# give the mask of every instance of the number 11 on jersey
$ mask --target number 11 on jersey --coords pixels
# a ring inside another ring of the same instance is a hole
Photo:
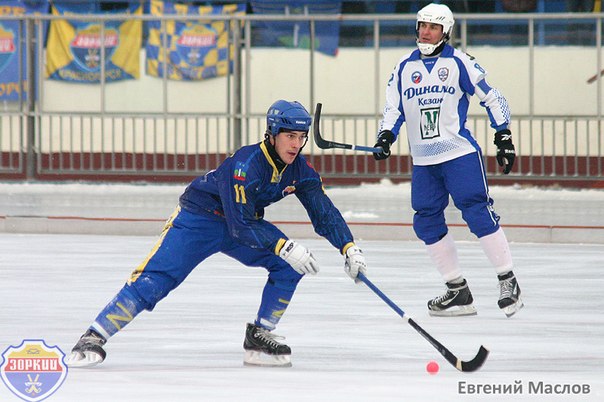
[[[239,184],[235,184],[234,186],[235,192],[235,202],[238,203],[246,204],[246,201],[245,188],[243,185]]]

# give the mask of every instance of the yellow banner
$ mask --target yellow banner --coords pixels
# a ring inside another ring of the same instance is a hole
[[[105,62],[104,69],[105,81],[109,82],[127,79],[138,79],[140,75],[140,51],[142,43],[142,20],[118,21],[105,21],[103,30],[102,23],[86,21],[66,20],[53,20],[50,25],[47,48],[46,76],[51,79],[84,83],[97,83],[101,81],[101,54],[103,49]],[[52,15],[61,15],[78,14],[77,5],[64,6],[52,5]],[[142,15],[142,6],[137,6],[128,11],[135,15]]]
[[[151,76],[163,77],[165,73],[170,80],[198,80],[227,75],[232,68],[233,46],[229,44],[229,38],[228,21],[211,21],[211,15],[231,14],[236,15],[245,13],[245,4],[235,4],[215,6],[197,6],[182,4],[159,0],[151,0],[151,15],[160,16],[173,14],[178,15],[193,15],[206,16],[204,20],[186,21],[151,21],[149,25],[149,35],[146,50],[146,73]],[[162,31],[166,34],[166,49],[163,45]]]

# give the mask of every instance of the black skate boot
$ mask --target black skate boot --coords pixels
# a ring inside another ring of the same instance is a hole
[[[266,329],[248,322],[246,329],[245,339],[243,345],[245,350],[244,365],[265,366],[272,366],[291,367],[291,362],[290,358],[291,352],[290,346],[277,342],[276,339],[284,339],[272,333]]]
[[[457,284],[448,282],[446,283],[447,289],[445,294],[428,301],[428,308],[430,316],[453,316],[476,315],[477,313],[475,308],[473,305],[473,298],[468,286],[467,282],[464,278],[462,282]]]
[[[66,359],[66,364],[70,367],[92,367],[103,362],[106,357],[106,353],[102,346],[107,342],[102,336],[92,329],[88,329],[85,334],[81,336],[79,340],[73,348],[71,354]]]
[[[498,303],[499,308],[503,310],[507,317],[510,317],[520,310],[524,305],[520,295],[522,293],[512,270],[506,274],[498,275],[500,292]]]

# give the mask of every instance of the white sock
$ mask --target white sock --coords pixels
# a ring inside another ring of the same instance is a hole
[[[462,280],[462,274],[459,267],[457,251],[454,241],[451,235],[447,234],[442,239],[435,243],[427,246],[427,250],[430,257],[434,263],[445,282],[453,282]]]
[[[509,246],[509,244],[502,228],[499,228],[495,233],[482,237],[479,240],[484,252],[494,267],[497,274],[500,275],[511,271],[513,267],[513,263]]]

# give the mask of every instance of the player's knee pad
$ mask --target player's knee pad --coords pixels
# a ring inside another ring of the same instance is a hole
[[[462,210],[462,217],[466,222],[470,231],[479,238],[496,232],[499,228],[499,221],[500,217],[495,213],[491,205],[476,205]]]
[[[434,244],[444,237],[448,232],[448,228],[444,220],[436,217],[422,217],[416,214],[413,221],[413,228],[417,237],[427,245]]]
[[[495,233],[500,227],[497,222],[491,222],[484,224],[487,222],[480,222],[482,223],[472,225],[468,223],[468,226],[470,230],[477,238],[481,238],[488,235]]]
[[[291,269],[296,275],[287,276],[283,275],[273,275],[273,273],[269,274],[268,282],[273,286],[279,289],[290,291],[294,291],[296,288],[300,280],[304,276],[299,274]]]
[[[173,278],[156,273],[148,274],[144,273],[139,276],[135,282],[131,282],[126,285],[132,293],[144,301],[146,310],[151,311],[159,301],[163,299],[167,294],[177,286]]]

